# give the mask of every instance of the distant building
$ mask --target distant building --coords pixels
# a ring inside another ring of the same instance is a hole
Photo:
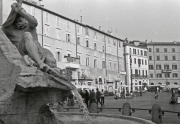
[[[131,41],[125,40],[124,45],[124,53],[125,61],[126,75],[126,79],[125,83],[126,87],[126,92],[135,91],[144,90],[145,87],[149,85],[149,81],[148,74],[149,76],[148,69],[148,61],[147,50],[147,46],[145,42],[135,41]]]
[[[31,0],[23,1],[23,6],[27,12],[34,16],[38,21],[38,25],[37,30],[39,42],[43,47],[49,49],[56,58],[58,67],[62,69],[67,69],[72,71],[72,83],[78,88],[91,88],[89,89],[95,88],[104,89],[110,92],[120,92],[120,85],[124,85],[125,76],[125,72],[123,52],[124,51],[123,44],[123,40],[119,38],[115,37],[108,33],[106,33],[100,30],[68,18],[60,15],[47,9],[35,2],[31,2]],[[8,0],[4,1],[1,1],[0,9],[3,9],[0,13],[0,19],[1,25],[5,21],[11,9],[11,5],[13,2],[13,0]]]
[[[179,58],[180,50],[180,42],[175,42],[150,42],[147,44],[148,50],[149,68],[149,72],[150,78],[149,76],[150,84],[153,85],[163,85],[176,84],[180,85],[180,56]]]

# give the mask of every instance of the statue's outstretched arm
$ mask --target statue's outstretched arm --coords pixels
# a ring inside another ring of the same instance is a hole
[[[35,18],[24,10],[21,6],[21,4],[15,3],[14,2],[11,6],[12,9],[23,17],[28,21],[30,26],[33,27],[37,27],[38,23],[36,19],[37,18]]]

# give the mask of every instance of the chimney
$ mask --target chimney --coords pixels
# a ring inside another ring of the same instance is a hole
[[[81,22],[82,24],[82,15],[80,20]]]
[[[43,2],[43,0],[39,0],[39,5],[42,7],[44,7]]]
[[[101,26],[99,26],[99,30],[101,30]]]

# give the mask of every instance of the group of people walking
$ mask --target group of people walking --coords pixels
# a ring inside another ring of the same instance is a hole
[[[81,89],[80,94],[81,96],[84,100],[88,108],[89,108],[92,103],[97,103],[97,107],[99,103],[101,106],[104,105],[104,100],[105,94],[104,96],[104,92],[103,88],[100,92],[98,88],[97,88],[95,93],[94,89],[90,90],[89,89],[89,93],[88,90],[85,90],[85,94]]]

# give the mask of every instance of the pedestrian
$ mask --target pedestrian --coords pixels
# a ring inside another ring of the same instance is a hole
[[[102,88],[101,95],[101,102],[103,106],[104,104],[104,99],[105,95],[104,94],[104,90]]]
[[[79,93],[84,100],[84,93],[81,89],[79,92]]]
[[[88,105],[89,101],[89,93],[86,89],[84,97],[86,105],[87,105],[87,109],[89,107],[89,103]]]
[[[156,100],[158,98],[158,94],[156,90],[155,92],[154,97]]]
[[[99,102],[102,107],[102,104],[100,100],[101,96],[101,94],[98,88],[96,90],[96,95],[97,105],[97,107]]]
[[[96,99],[96,95],[94,91],[94,89],[92,89],[92,91],[90,93],[89,106],[90,107],[93,102],[97,102],[94,100]]]

